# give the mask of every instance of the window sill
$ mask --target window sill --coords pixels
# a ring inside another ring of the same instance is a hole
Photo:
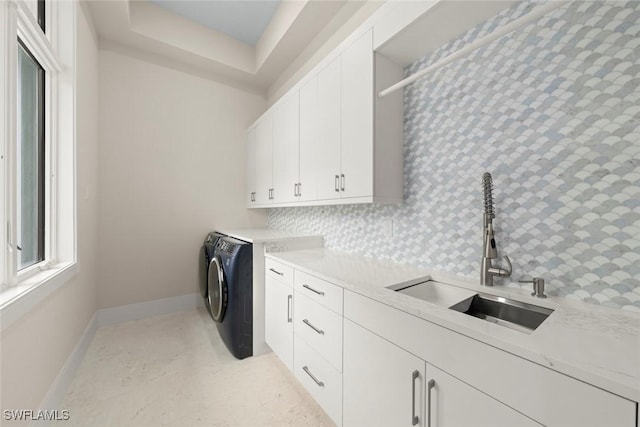
[[[78,267],[77,262],[66,262],[57,264],[48,269],[31,276],[16,286],[10,287],[0,291],[0,325],[2,331],[29,311],[53,292],[69,281],[78,272]]]

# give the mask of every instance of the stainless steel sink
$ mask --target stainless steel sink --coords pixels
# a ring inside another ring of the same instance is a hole
[[[414,284],[390,286],[389,289],[444,307],[449,307],[454,304],[475,294],[475,292],[444,283],[430,280]]]
[[[476,317],[484,320],[527,332],[535,330],[554,310],[538,306],[491,295],[481,294],[477,294],[450,307],[450,309]]]

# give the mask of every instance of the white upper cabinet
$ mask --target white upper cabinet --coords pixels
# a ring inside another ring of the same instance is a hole
[[[273,173],[272,166],[273,150],[272,141],[273,133],[272,119],[271,115],[265,115],[255,128],[255,204],[268,204],[272,202],[273,185]]]
[[[273,110],[273,179],[272,202],[277,203],[295,202],[298,193],[299,145],[299,104],[298,91],[288,94],[286,99]]]
[[[320,129],[318,117],[319,112],[318,99],[318,76],[314,75],[307,83],[300,88],[299,97],[300,110],[299,113],[299,129],[300,133],[299,148],[299,169],[298,200],[303,201],[312,201],[318,199],[318,178],[319,135]]]
[[[256,162],[256,154],[257,131],[255,127],[248,130],[247,137],[246,155],[247,161],[246,160],[247,168],[247,188],[246,195],[247,207],[251,207],[255,204],[256,186],[255,170]]]
[[[348,40],[308,75],[259,119],[255,161],[257,190],[252,207],[358,203],[400,203],[403,198],[403,101],[400,91],[379,99],[377,92],[402,79],[403,69],[373,51],[373,30],[369,29]],[[260,127],[266,128],[272,119],[273,153],[269,152],[262,142]],[[265,199],[262,189],[265,183],[269,183]],[[268,181],[267,170],[272,167],[272,179]]]
[[[340,83],[341,77],[340,56],[329,64],[318,73],[318,108],[317,121],[318,135],[317,144],[318,148],[317,155],[317,165],[318,181],[317,196],[319,200],[339,198],[339,177],[341,168],[340,159],[340,130],[341,108]]]
[[[341,57],[341,143],[340,150],[341,158],[340,189],[341,197],[373,196],[373,154],[375,142],[373,136],[374,92],[374,56],[372,48],[372,31],[370,30],[345,50]]]

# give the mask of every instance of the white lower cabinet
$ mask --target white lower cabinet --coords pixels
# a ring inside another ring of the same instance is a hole
[[[293,287],[275,279],[267,274],[265,280],[265,341],[285,365],[291,370],[293,369],[293,300]]]
[[[540,427],[541,425],[516,411],[437,368],[427,364],[426,373],[426,399],[425,426],[430,427],[466,427],[470,426],[477,427]]]
[[[343,427],[381,427],[426,426],[423,419],[424,383],[425,362],[404,350],[350,321],[345,318],[344,323],[343,394]]]
[[[345,318],[344,323],[343,418],[343,427],[386,426],[460,427],[539,427],[539,424],[492,398],[429,364],[414,355],[350,321]]]
[[[294,349],[294,373],[296,377],[337,426],[342,426],[342,373],[336,369],[327,361],[312,347],[303,339],[296,335]]]
[[[637,427],[637,403],[552,370],[340,287],[268,258],[265,262],[266,273],[265,302],[265,339],[271,348],[339,427],[534,427],[543,425],[553,427]]]

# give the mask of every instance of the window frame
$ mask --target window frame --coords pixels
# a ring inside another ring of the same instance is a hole
[[[75,115],[76,24],[77,0],[38,2],[35,9],[32,0],[0,0],[0,56],[8,59],[0,68],[0,128],[4,131],[0,136],[0,187],[2,191],[0,199],[0,312],[2,329],[27,312],[50,293],[67,282],[77,271],[77,247]],[[17,166],[17,83],[18,37],[44,70],[45,100],[44,123],[45,139],[44,161],[45,165],[44,200],[45,215],[44,260],[18,271],[18,252],[15,246],[17,235],[16,218]],[[44,32],[38,20],[44,12]]]

